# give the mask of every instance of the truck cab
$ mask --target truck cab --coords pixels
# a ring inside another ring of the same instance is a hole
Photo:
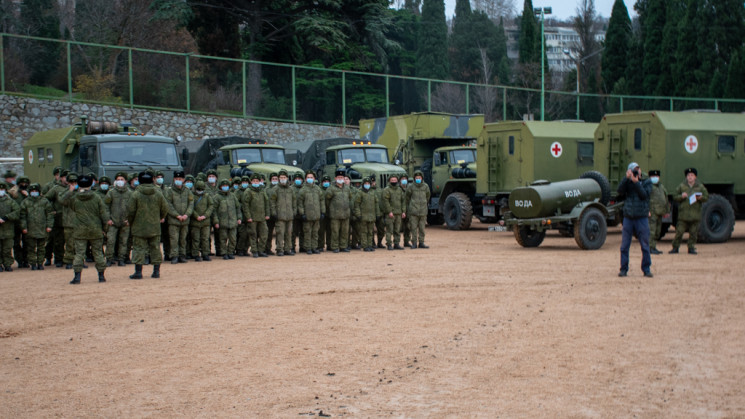
[[[285,152],[285,148],[279,145],[272,144],[268,144],[264,141],[257,141],[256,143],[250,144],[237,144],[224,146],[219,149],[222,160],[217,166],[218,179],[231,178],[238,176],[249,176],[255,173],[263,174],[267,179],[271,173],[277,173],[281,170],[286,170],[291,178],[296,173],[305,174],[302,170],[294,166],[286,164]]]
[[[351,144],[331,146],[326,149],[325,164],[322,170],[323,174],[333,178],[337,169],[343,169],[351,179],[361,179],[367,177],[374,176],[379,187],[386,187],[389,178],[393,175],[400,176],[406,174],[405,170],[389,162],[388,151],[386,147],[370,143],[360,142],[355,141]]]

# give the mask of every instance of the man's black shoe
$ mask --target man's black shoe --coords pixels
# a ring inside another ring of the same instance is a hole
[[[695,255],[697,254],[697,250],[694,248],[689,248],[688,251],[689,254],[693,254]]]
[[[657,255],[658,254],[662,254],[662,252],[655,248],[651,248],[653,249],[650,249],[650,253],[653,254]]]
[[[627,275],[627,271],[623,270],[621,270],[618,274],[619,277],[626,277]]]
[[[674,248],[667,253],[672,254],[677,254],[679,253],[679,249],[678,248]]]

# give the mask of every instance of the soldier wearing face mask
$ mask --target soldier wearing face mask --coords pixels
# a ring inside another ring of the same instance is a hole
[[[128,254],[128,244],[130,237],[130,227],[127,220],[127,212],[128,204],[133,192],[127,185],[127,174],[124,172],[118,172],[115,177],[114,186],[107,193],[104,202],[108,209],[112,220],[112,225],[109,226],[107,234],[107,241],[105,257],[107,261],[107,267],[116,263],[119,266],[125,266]]]
[[[55,267],[62,267],[64,258],[64,246],[65,242],[64,238],[63,215],[62,196],[67,189],[67,177],[69,173],[66,169],[60,172],[59,182],[54,184],[43,196],[52,203],[55,214],[55,219],[53,228],[50,239],[52,251],[54,258]],[[46,266],[51,265],[51,254],[48,254]]]
[[[267,236],[266,247],[264,251],[266,254],[271,255],[275,253],[271,251],[272,246],[272,241],[274,237],[275,233],[275,224],[276,220],[271,217],[267,222]],[[273,190],[278,186],[279,182],[279,178],[277,173],[271,173],[269,176],[269,185],[263,185],[264,190],[267,194],[267,197],[270,197]]]
[[[270,217],[270,210],[269,199],[261,184],[261,179],[259,174],[254,174],[251,178],[251,186],[243,195],[242,201],[243,215],[248,235],[248,245],[254,258],[268,256],[265,252],[268,234],[268,230],[266,225],[267,221]]]
[[[38,183],[30,184],[29,191],[29,196],[20,206],[20,219],[21,227],[27,251],[27,256],[32,270],[43,270],[45,246],[48,236],[52,229],[54,221],[54,212],[51,203],[45,198],[41,196],[40,191],[41,187]]]
[[[307,254],[317,254],[321,252],[318,249],[318,239],[320,224],[320,220],[325,217],[325,201],[322,190],[315,182],[315,173],[309,170],[306,174],[306,181],[298,195],[298,212],[301,216],[303,229],[303,242],[301,247],[305,249]]]
[[[63,261],[66,269],[73,269],[73,263],[75,256],[74,237],[73,239],[74,227],[74,221],[75,217],[74,212],[70,206],[73,196],[78,192],[78,176],[74,173],[69,173],[67,177],[68,188],[61,196],[62,210],[62,224],[64,231],[64,242],[65,240]]]
[[[14,256],[19,268],[27,268],[29,267],[24,235],[23,236],[20,221],[20,220],[15,223],[14,232]],[[20,207],[24,201],[29,195],[28,187],[30,183],[29,178],[25,176],[17,177],[17,182],[15,186],[9,190],[9,194],[16,202]]]
[[[0,273],[4,270],[9,272],[13,270],[12,268],[13,260],[12,253],[15,222],[19,219],[20,213],[20,209],[17,203],[8,195],[6,183],[0,181],[0,269]]]
[[[330,243],[330,226],[328,217],[324,216],[319,221],[318,249],[318,250],[322,252],[327,249]],[[325,206],[325,194],[331,184],[331,178],[328,176],[323,176],[319,186],[321,191],[321,196],[324,201]]]
[[[279,184],[271,193],[269,197],[270,205],[271,217],[276,220],[276,244],[277,256],[292,255],[292,231],[294,219],[297,212],[296,195],[293,189],[290,185],[288,175],[286,171],[283,170],[279,172]]]
[[[649,178],[652,184],[652,191],[650,197],[650,207],[649,224],[650,234],[649,245],[651,254],[662,254],[656,247],[657,240],[661,232],[662,218],[665,214],[669,213],[668,195],[664,186],[660,182],[661,171],[657,170],[649,170]]]
[[[187,236],[190,219],[193,209],[193,202],[194,198],[191,190],[184,186],[184,181],[185,175],[183,171],[175,171],[174,174],[173,184],[165,190],[164,196],[169,206],[168,217],[168,228],[170,248],[170,252],[169,256],[172,264],[181,263],[186,263],[186,252]]]
[[[351,207],[353,203],[351,199],[351,192],[350,188],[344,185],[344,180],[345,174],[344,170],[337,170],[334,184],[327,189],[325,196],[330,226],[330,247],[335,254],[340,251],[349,252],[348,246],[349,238],[349,221],[351,213]]]
[[[382,197],[383,216],[386,218],[386,244],[388,250],[402,250],[403,248],[400,243],[401,237],[401,227],[402,223],[406,217],[405,198],[403,189],[398,186],[398,178],[394,175],[389,178],[389,185],[383,190]]]

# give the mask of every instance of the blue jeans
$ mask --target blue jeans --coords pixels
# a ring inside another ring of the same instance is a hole
[[[643,272],[650,272],[651,260],[649,242],[650,233],[648,221],[647,217],[634,219],[624,217],[622,229],[621,258],[621,271],[628,271],[629,261],[629,249],[631,244],[632,236],[635,234],[640,243],[642,251],[642,263],[641,267]]]

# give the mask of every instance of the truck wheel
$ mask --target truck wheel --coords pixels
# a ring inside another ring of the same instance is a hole
[[[473,216],[473,212],[472,205],[468,197],[464,193],[456,192],[449,195],[445,201],[443,210],[445,222],[448,228],[452,230],[466,230],[470,228]]]
[[[597,171],[589,171],[584,173],[580,177],[582,180],[587,178],[595,180],[599,185],[601,189],[601,198],[600,202],[607,207],[611,197],[611,188],[609,180],[601,173]]]
[[[576,242],[581,249],[588,250],[592,250],[599,249],[604,243],[606,239],[607,229],[607,223],[604,215],[598,208],[588,208],[580,214],[580,216],[574,227],[575,231],[574,234]]]
[[[442,213],[439,213],[435,214],[428,214],[427,217],[427,224],[431,226],[439,226],[443,224],[444,222],[444,217]]]
[[[731,204],[723,195],[713,194],[709,196],[708,201],[703,204],[702,211],[702,217],[699,229],[699,237],[701,242],[710,243],[717,243],[726,242],[730,238],[734,228],[735,220],[734,211]]]
[[[527,226],[521,226],[515,225],[513,230],[517,242],[523,247],[537,247],[541,244],[544,239],[546,234],[545,230],[539,232],[531,229]]]

